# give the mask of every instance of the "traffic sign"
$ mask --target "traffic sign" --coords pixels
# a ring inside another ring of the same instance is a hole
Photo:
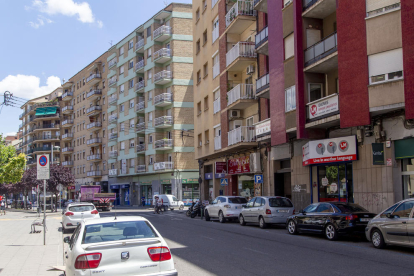
[[[228,179],[226,178],[222,178],[220,181],[221,186],[228,186]]]
[[[42,155],[38,155],[37,164],[37,179],[40,180],[46,180],[50,178],[49,160],[49,156],[48,154],[44,154]]]
[[[263,176],[262,174],[260,175],[255,175],[254,178],[254,182],[259,184],[263,183]]]

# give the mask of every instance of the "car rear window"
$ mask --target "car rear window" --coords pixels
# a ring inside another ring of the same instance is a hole
[[[240,204],[248,203],[246,202],[248,201],[244,198],[228,198],[229,203]]]
[[[293,207],[293,205],[288,199],[284,198],[270,198],[269,201],[269,206],[272,207]]]
[[[125,240],[132,239],[141,239],[158,237],[153,228],[145,221],[133,221],[129,222],[118,222],[97,224],[89,225],[85,226],[85,230],[84,235],[82,242],[84,244],[90,244],[102,242],[113,241]]]
[[[79,212],[90,211],[94,210],[94,206],[90,205],[79,205],[75,206],[71,206],[69,207],[69,211],[75,212]]]
[[[367,210],[360,206],[356,204],[335,204],[334,206],[338,208],[341,212],[368,212]]]

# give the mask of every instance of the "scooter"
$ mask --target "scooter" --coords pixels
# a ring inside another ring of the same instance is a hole
[[[194,201],[187,211],[186,214],[187,217],[190,217],[194,207],[195,204]]]
[[[202,206],[200,202],[197,202],[194,206],[190,216],[192,217],[190,218],[195,218],[197,216],[201,216],[201,214]]]

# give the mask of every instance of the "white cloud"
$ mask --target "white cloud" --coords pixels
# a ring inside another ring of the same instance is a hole
[[[78,20],[84,23],[97,23],[100,29],[103,25],[102,21],[96,20],[91,9],[90,5],[86,2],[75,3],[73,0],[33,0],[32,7],[39,10],[40,12],[45,13],[51,15],[61,14],[69,17],[76,16]],[[29,9],[25,7],[26,11]]]
[[[3,136],[16,136],[17,132],[8,132],[10,133],[7,133]]]
[[[36,29],[37,29],[42,26],[46,24],[54,23],[53,22],[52,20],[41,15],[38,15],[37,20],[36,22],[29,22],[30,26]]]
[[[27,99],[31,99],[47,94],[51,92],[61,85],[61,81],[59,77],[55,76],[51,76],[47,78],[46,85],[42,86],[40,84],[40,78],[35,76],[21,75],[10,75],[0,81],[0,91],[7,91],[12,92],[14,96]]]

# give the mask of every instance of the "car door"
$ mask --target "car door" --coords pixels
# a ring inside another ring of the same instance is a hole
[[[252,209],[256,198],[255,197],[253,198],[246,204],[246,208],[245,209],[244,207],[242,212],[245,222],[247,222],[251,221],[251,207]]]
[[[298,229],[304,231],[313,231],[314,229],[313,222],[313,218],[319,205],[319,203],[315,203],[308,206],[303,210],[305,212],[300,213],[296,216]]]
[[[261,202],[262,198],[258,197],[257,197],[254,203],[252,208],[250,208],[250,214],[251,222],[258,222],[258,218],[259,210],[261,206]]]
[[[218,198],[217,198],[208,206],[208,210],[207,208],[210,217],[215,217],[217,212],[215,212],[215,211],[217,207],[218,202]]]
[[[407,232],[409,240],[410,245],[414,246],[414,207],[413,209],[409,219],[407,223]],[[414,201],[410,201],[410,202],[414,202]]]
[[[74,264],[78,254],[76,253],[77,249],[75,246],[76,243],[81,229],[81,225],[78,225],[74,232],[73,233],[70,239],[70,241],[67,245],[67,250],[65,251],[66,263],[66,271],[67,275],[74,275],[75,267],[74,269]]]
[[[385,218],[384,222],[382,226],[382,229],[386,236],[387,240],[393,243],[409,243],[407,228],[407,223],[409,220],[414,203],[414,201],[408,201],[400,204],[394,211],[389,218]]]
[[[226,204],[227,200],[225,197],[219,197],[218,200],[218,202],[214,211],[216,217],[218,217],[219,212],[223,209],[225,204]]]
[[[334,212],[333,207],[328,203],[320,203],[315,214],[312,218],[312,222],[314,226],[314,230],[317,231],[323,231],[328,219],[331,218]]]

